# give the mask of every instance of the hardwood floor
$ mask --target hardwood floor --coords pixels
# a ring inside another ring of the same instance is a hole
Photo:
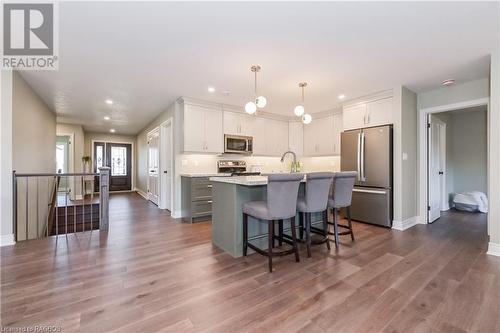
[[[274,273],[267,273],[267,259],[257,254],[235,260],[210,244],[210,223],[186,224],[170,218],[168,212],[159,210],[136,194],[114,194],[110,202],[110,230],[108,235],[95,232],[23,242],[1,249],[1,326],[13,327],[51,325],[62,328],[63,332],[198,332],[500,332],[500,259],[485,255],[487,243],[485,215],[450,212],[432,225],[418,225],[404,233],[354,222],[356,242],[351,244],[349,236],[344,236],[339,250],[328,253],[325,246],[313,246],[312,258],[307,258],[305,248],[301,245],[301,263],[295,263],[293,255],[274,259]]]

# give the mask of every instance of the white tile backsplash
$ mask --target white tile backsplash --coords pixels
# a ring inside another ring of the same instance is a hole
[[[291,157],[287,156],[284,163],[281,162],[279,157],[249,156],[229,156],[194,154],[180,154],[181,162],[181,168],[180,173],[208,173],[217,172],[217,160],[245,160],[247,163],[247,171],[259,171],[264,173],[275,172],[286,172],[290,169]],[[303,157],[299,159],[302,163],[302,172],[329,171],[340,171],[340,156],[326,156],[324,157]]]

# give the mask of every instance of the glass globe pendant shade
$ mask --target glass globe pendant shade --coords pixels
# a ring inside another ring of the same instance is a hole
[[[255,103],[258,108],[264,108],[266,106],[267,102],[266,98],[264,96],[260,96],[256,98],[256,102]]]
[[[246,113],[250,114],[254,114],[255,113],[257,109],[257,105],[253,102],[249,102],[245,104],[245,109]]]
[[[307,124],[311,123],[312,119],[312,116],[309,114],[304,114],[302,118],[302,122],[305,124]]]
[[[294,112],[296,116],[300,117],[304,114],[305,110],[303,105],[298,105],[294,108]]]

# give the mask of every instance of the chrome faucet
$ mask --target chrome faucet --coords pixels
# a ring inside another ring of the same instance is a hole
[[[284,153],[281,158],[281,162],[284,162],[284,159],[287,154],[292,154],[293,158],[293,161],[291,166],[291,170],[289,170],[293,173],[296,172],[297,164],[296,154],[292,151],[289,150]]]

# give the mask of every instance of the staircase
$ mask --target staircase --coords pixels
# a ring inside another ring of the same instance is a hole
[[[99,229],[99,203],[95,203],[91,204],[87,204],[70,206],[61,206],[57,207],[57,221],[55,215],[52,225],[50,235],[58,235],[70,233],[94,230]]]

